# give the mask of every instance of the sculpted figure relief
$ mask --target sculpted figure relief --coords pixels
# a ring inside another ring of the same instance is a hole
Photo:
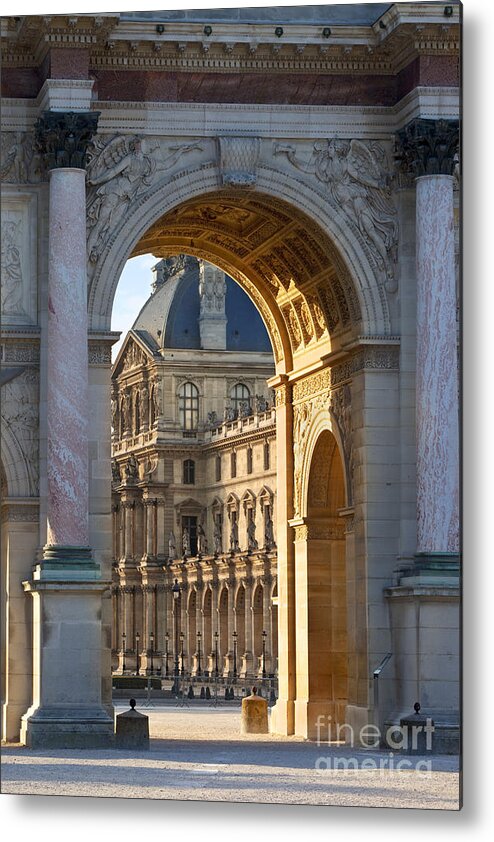
[[[284,144],[275,144],[274,154],[285,154],[292,165],[301,171],[313,173],[319,180],[327,185],[330,196],[336,206],[342,209],[357,226],[370,247],[379,268],[387,274],[389,280],[393,273],[388,264],[388,255],[393,257],[392,252],[396,244],[398,235],[397,213],[392,200],[386,163],[386,153],[378,142],[363,142],[357,139],[333,139],[315,141],[310,162],[306,164],[297,158],[295,147]]]
[[[88,155],[87,180],[90,188],[87,209],[88,241],[88,252],[90,261],[96,262],[117,222],[136,199],[149,188],[156,172],[169,169],[176,163],[182,154],[202,147],[196,143],[186,144],[168,147],[170,154],[160,161],[156,152],[161,147],[157,141],[151,146],[149,141],[135,136],[116,136],[107,143],[101,138],[95,141]]]
[[[17,222],[7,221],[2,226],[1,249],[1,274],[2,278],[1,289],[1,312],[7,314],[27,315],[23,308],[23,281],[21,261],[20,228],[22,221]]]
[[[173,560],[176,559],[176,542],[174,532],[170,531],[169,535],[168,544],[168,557]]]
[[[238,525],[235,511],[233,512],[231,514],[230,546],[230,552],[238,552],[240,548],[239,547],[239,538]]]

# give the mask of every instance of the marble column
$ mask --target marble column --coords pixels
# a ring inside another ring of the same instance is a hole
[[[458,122],[416,120],[399,134],[401,157],[408,169],[416,178],[416,262],[417,284],[416,401],[417,491],[417,539],[416,572],[451,572],[456,567],[459,548],[459,407],[457,304],[454,247],[453,173],[458,143]]]
[[[99,565],[92,557],[89,541],[88,404],[88,367],[85,168],[88,145],[97,128],[98,113],[45,112],[39,119],[36,128],[37,147],[49,173],[48,265],[48,293],[44,303],[46,318],[46,343],[47,485],[47,537],[41,561],[35,566],[31,580],[23,583],[25,591],[33,596],[33,681],[32,704],[21,720],[21,741],[33,748],[52,747],[95,747],[112,744],[114,731],[112,709],[102,704],[102,687],[106,677],[102,675],[102,594],[111,584],[102,581]]]

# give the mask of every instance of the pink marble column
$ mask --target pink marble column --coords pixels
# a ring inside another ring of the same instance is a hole
[[[459,553],[459,434],[457,333],[456,312],[457,308],[454,255],[453,179],[451,175],[423,175],[416,180],[417,300],[416,432],[417,436],[417,517],[418,521],[417,552],[423,554]]]
[[[89,548],[88,521],[88,416],[87,284],[86,271],[86,211],[85,170],[69,167],[50,170],[49,239],[47,400],[47,431],[48,441],[47,464],[48,486],[47,517],[47,546]]]

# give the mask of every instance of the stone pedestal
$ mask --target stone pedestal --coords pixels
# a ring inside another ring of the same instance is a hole
[[[131,709],[121,714],[116,717],[116,735],[115,740],[116,748],[122,749],[139,750],[149,750],[149,717],[135,710],[135,699],[130,700]]]
[[[241,727],[241,734],[258,734],[269,733],[268,716],[268,705],[267,700],[257,695],[254,687],[252,695],[247,697],[242,700]]]

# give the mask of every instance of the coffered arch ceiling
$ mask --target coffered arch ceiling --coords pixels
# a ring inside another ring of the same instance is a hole
[[[288,371],[308,355],[327,353],[356,333],[361,322],[361,310],[352,280],[334,245],[321,228],[288,203],[263,194],[232,190],[188,200],[167,213],[151,226],[134,248],[132,256],[148,253],[163,257],[186,253],[203,258],[217,265],[238,281],[254,301],[264,319],[272,341],[276,362]]]

